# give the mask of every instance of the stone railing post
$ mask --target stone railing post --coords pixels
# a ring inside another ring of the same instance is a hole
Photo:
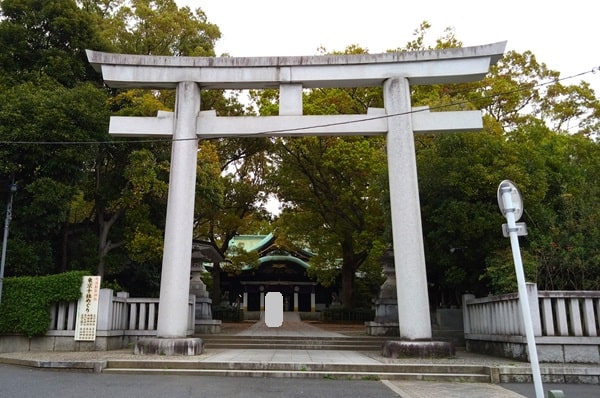
[[[113,311],[113,329],[122,330],[128,329],[127,328],[129,320],[129,310],[127,302],[126,302],[129,297],[130,296],[128,292],[117,292],[115,297],[125,300],[118,305],[117,306],[118,309],[116,315]]]
[[[526,282],[526,287],[528,298],[534,336],[542,336],[542,328],[540,310],[537,283]]]
[[[105,288],[100,290],[98,305],[97,330],[107,331],[112,329],[113,305],[113,290]]]
[[[474,299],[476,297],[472,294],[463,294],[462,299],[463,320],[463,324],[464,332],[465,334],[470,333],[471,333],[471,324],[470,313],[469,309],[467,305],[467,302]]]
[[[193,335],[195,329],[196,307],[196,297],[194,294],[190,294],[189,297],[188,319],[188,332],[191,331]]]

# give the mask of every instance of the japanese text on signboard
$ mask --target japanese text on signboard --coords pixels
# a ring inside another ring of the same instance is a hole
[[[78,307],[75,334],[75,340],[84,341],[94,341],[96,337],[97,316],[100,285],[100,276],[84,276],[83,279],[81,290],[82,295],[78,303]]]

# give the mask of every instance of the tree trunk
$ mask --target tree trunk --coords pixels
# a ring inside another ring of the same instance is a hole
[[[111,250],[124,245],[124,241],[113,243],[108,238],[110,230],[119,218],[120,216],[124,214],[124,207],[111,214],[113,215],[107,220],[104,217],[104,211],[98,210],[97,214],[99,231],[98,254],[98,269],[97,275],[103,278],[105,270],[105,258]]]
[[[353,299],[353,295],[354,277],[355,275],[354,268],[350,263],[348,266],[344,263],[342,270],[342,304],[344,308],[351,308],[354,306]]]
[[[367,257],[368,253],[365,249],[358,253],[354,253],[354,243],[351,235],[347,235],[341,243],[343,263],[342,264],[342,304],[344,308],[350,308],[354,307],[353,290],[354,285],[355,273]]]
[[[221,270],[220,263],[214,262],[212,270],[212,280],[213,284],[212,289],[212,302],[213,306],[218,306],[221,301],[221,290],[220,285],[221,281],[220,278]]]
[[[68,258],[68,254],[69,232],[70,234],[68,221],[63,222],[62,233],[61,256],[59,272],[67,272]]]

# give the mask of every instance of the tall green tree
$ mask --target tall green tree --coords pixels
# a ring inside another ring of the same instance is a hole
[[[378,175],[386,172],[383,140],[371,137],[354,137],[350,138],[334,137],[307,137],[307,138],[279,140],[272,157],[277,166],[270,179],[277,196],[284,204],[284,210],[278,222],[279,230],[292,242],[296,242],[299,248],[310,247],[316,254],[311,260],[310,272],[326,285],[331,284],[340,277],[342,286],[342,304],[347,307],[355,306],[354,297],[355,274],[363,266],[372,265],[384,249],[383,231],[387,222],[381,201],[381,188],[376,182]]]
[[[79,8],[74,0],[55,1],[49,0],[4,0],[0,3],[1,11],[0,32],[0,69],[6,74],[3,78],[18,81],[27,81],[43,75],[54,79],[64,86],[71,87],[82,81],[97,80],[99,76],[93,70],[87,61],[85,48],[103,49],[102,43],[89,14]]]
[[[593,245],[575,237],[582,235],[574,225],[590,225],[595,217],[588,210],[585,223],[572,205],[578,202],[578,209],[593,209],[585,205],[587,194],[579,197],[580,202],[564,201],[588,187],[595,187],[594,179],[583,177],[588,174],[597,175],[597,168],[591,159],[595,142],[589,139],[597,129],[597,114],[598,100],[585,82],[572,86],[564,85],[559,74],[538,61],[532,53],[508,52],[481,83],[413,88],[413,98],[417,105],[428,105],[442,109],[482,109],[484,113],[484,130],[479,133],[417,137],[418,166],[426,249],[428,276],[436,290],[434,294],[441,304],[458,304],[462,293],[469,290],[478,294],[515,290],[514,272],[505,241],[501,238],[499,227],[504,220],[498,214],[495,192],[500,181],[507,178],[516,182],[525,197],[529,236],[522,238],[529,280],[538,280],[541,288],[551,286],[570,289],[584,286],[582,275],[589,281],[597,280],[586,266],[573,267],[594,258]],[[426,23],[409,47],[424,49],[424,35],[429,27]],[[436,43],[436,48],[461,44],[450,36]],[[563,224],[559,215],[564,212],[572,220],[568,226]],[[577,279],[580,283],[563,283],[568,279]],[[570,239],[580,243],[577,251],[575,246]],[[549,284],[548,279],[562,282]]]
[[[222,139],[200,143],[198,166],[194,238],[211,242],[220,253],[225,255],[229,246],[229,242],[248,222],[248,217],[257,212],[263,191],[260,187],[259,157],[264,148],[264,140],[251,140]],[[173,0],[151,1],[143,0],[126,3],[108,0],[101,3],[82,1],[82,5],[93,13],[103,24],[103,36],[115,52],[157,55],[214,56],[214,44],[221,35],[217,26],[209,22],[204,12],[200,9],[193,11],[186,7],[178,8]],[[121,248],[123,243],[132,257],[131,250],[153,256],[145,259],[145,264],[159,262],[162,252],[161,223],[144,221],[142,216],[151,217],[149,212],[137,213],[135,220],[127,215],[133,210],[127,210],[122,200],[129,183],[118,177],[118,172],[128,165],[131,159],[120,155],[116,156],[113,151],[128,147],[109,147],[112,151],[105,154],[107,161],[100,161],[96,163],[111,166],[103,171],[102,177],[115,172],[115,178],[105,179],[106,183],[121,181],[117,186],[125,188],[118,190],[101,188],[97,190],[101,196],[95,202],[103,212],[97,215],[98,220],[107,220],[102,224],[116,232],[136,230],[136,236],[129,233],[122,240],[99,242],[107,248]],[[111,109],[118,115],[154,116],[157,110],[168,110],[174,107],[174,91],[125,90],[117,92],[110,100]],[[202,90],[201,109],[214,109],[221,116],[243,115],[247,109],[239,102],[237,93],[226,93],[221,90]],[[168,146],[152,145],[151,151],[156,154],[156,165],[168,159]],[[145,228],[150,235],[140,234],[140,223],[152,228]],[[119,227],[113,220],[124,217],[120,222],[125,228]],[[215,279],[219,274],[219,264],[214,269]],[[110,198],[99,200],[104,197],[106,192],[110,192]],[[164,214],[164,210],[156,209],[153,213]],[[120,203],[116,207],[110,203]],[[218,289],[218,281],[213,285]]]
[[[199,166],[204,177],[197,182],[197,191],[205,193],[196,197],[196,206],[194,235],[196,239],[210,243],[216,251],[229,260],[224,270],[231,273],[239,272],[239,259],[246,255],[242,253],[234,253],[230,247],[231,240],[237,235],[247,233],[257,233],[256,226],[262,222],[268,222],[271,217],[262,207],[266,199],[267,190],[263,176],[269,166],[265,154],[270,145],[269,140],[248,138],[244,140],[236,139],[222,139],[211,142],[202,142]],[[212,272],[213,286],[212,297],[216,299],[221,297],[220,286],[221,264],[213,264]]]
[[[384,251],[383,232],[387,223],[382,197],[382,175],[386,176],[385,141],[382,137],[358,137],[312,137],[275,139],[270,158],[273,165],[267,179],[272,190],[283,205],[283,211],[277,222],[277,230],[280,238],[303,249],[309,247],[317,255],[311,258],[311,273],[326,285],[341,281],[343,306],[350,307],[355,304],[354,286],[355,276],[359,269],[371,270],[380,276],[381,271],[376,259]],[[350,89],[310,89],[303,95],[304,114],[366,114],[368,107],[382,107],[382,88],[354,88]],[[277,91],[266,90],[260,93],[253,93],[253,98],[261,115],[271,115],[279,113]],[[360,54],[366,51],[358,46],[350,46],[338,54]]]
[[[25,152],[12,145],[0,148],[3,153],[2,178],[16,173],[20,188],[17,200],[22,200],[31,208],[15,213],[14,241],[18,240],[17,216],[36,217],[26,241],[9,245],[23,253],[19,258],[31,267],[14,267],[17,273],[45,273],[72,267],[87,268],[102,275],[134,274],[145,267],[131,267],[143,263],[156,277],[160,258],[170,145],[163,143],[144,144],[112,139],[107,135],[108,114],[154,116],[157,110],[173,109],[174,97],[172,92],[135,90],[123,91],[107,91],[100,86],[80,85],[81,81],[89,80],[99,83],[102,78],[89,66],[84,49],[164,55],[214,55],[214,43],[221,36],[217,26],[208,22],[201,9],[178,8],[173,1],[139,1],[107,0],[96,2],[86,1],[6,1],[2,2],[2,18],[0,25],[0,73],[4,77],[2,94],[5,98],[0,113],[6,119],[1,137],[9,141],[36,141]],[[235,97],[214,91],[203,93],[203,104],[207,109],[218,108],[226,112],[242,109]],[[98,145],[51,145],[60,142],[98,142]]]
[[[597,264],[600,257],[600,248],[598,244],[600,211],[594,199],[598,197],[600,170],[599,154],[600,147],[598,142],[579,134],[575,135],[553,131],[544,126],[524,126],[517,132],[511,135],[510,145],[530,148],[529,153],[542,159],[541,175],[542,179],[536,183],[545,188],[544,197],[537,201],[535,197],[531,199],[528,214],[528,225],[531,231],[527,239],[526,250],[536,265],[534,277],[540,289],[547,290],[597,290],[600,286],[600,277]]]
[[[90,4],[89,0],[82,2],[86,8],[102,19],[105,30],[104,37],[116,51],[132,54],[157,55],[195,56],[214,56],[214,44],[221,36],[218,26],[209,22],[205,13],[199,8],[193,11],[188,7],[180,7],[172,0],[132,0],[127,3],[120,1],[106,1],[102,3]]]
[[[103,146],[98,152],[95,163],[98,170],[90,176],[89,199],[95,210],[90,216],[90,221],[98,225],[98,273],[104,273],[107,261],[117,266],[112,268],[112,273],[119,273],[124,261],[122,248],[126,249],[125,253],[130,265],[128,273],[147,275],[143,278],[157,280],[162,254],[162,237],[166,200],[170,151],[170,145],[161,142],[148,144],[138,143],[127,144],[123,143]],[[213,47],[220,34],[217,26],[207,22],[205,14],[199,9],[193,13],[186,7],[179,8],[173,0],[124,2],[108,0],[100,3],[81,1],[81,6],[90,13],[98,25],[102,37],[112,51],[126,53],[154,55],[214,55]],[[113,114],[127,116],[155,116],[158,110],[172,110],[174,105],[174,91],[130,90],[120,90],[115,92],[108,102]],[[210,93],[203,93],[203,106],[234,105],[220,92]]]
[[[105,106],[106,94],[89,84],[81,84],[71,88],[65,87],[50,78],[41,78],[36,80],[15,85],[0,92],[0,130],[2,159],[0,169],[5,179],[14,176],[19,187],[15,200],[15,207],[9,251],[11,260],[6,273],[41,274],[62,270],[68,259],[66,243],[71,233],[68,225],[71,201],[77,191],[79,185],[83,183],[97,147],[92,143],[106,140],[107,114]]]

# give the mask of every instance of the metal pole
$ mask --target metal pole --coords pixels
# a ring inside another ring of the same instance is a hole
[[[13,182],[10,186],[10,193],[9,200],[7,206],[4,229],[3,241],[1,257],[0,264],[0,304],[1,304],[4,275],[7,242],[9,230],[9,225],[12,218],[12,211],[13,195],[16,190],[16,186]]]
[[[525,328],[528,350],[536,396],[536,398],[544,398],[543,388],[532,322],[522,262],[515,218],[515,210],[512,199],[511,193],[512,187],[503,185],[500,189],[504,206],[505,216],[507,220],[508,228],[515,268],[518,285],[519,300]]]

